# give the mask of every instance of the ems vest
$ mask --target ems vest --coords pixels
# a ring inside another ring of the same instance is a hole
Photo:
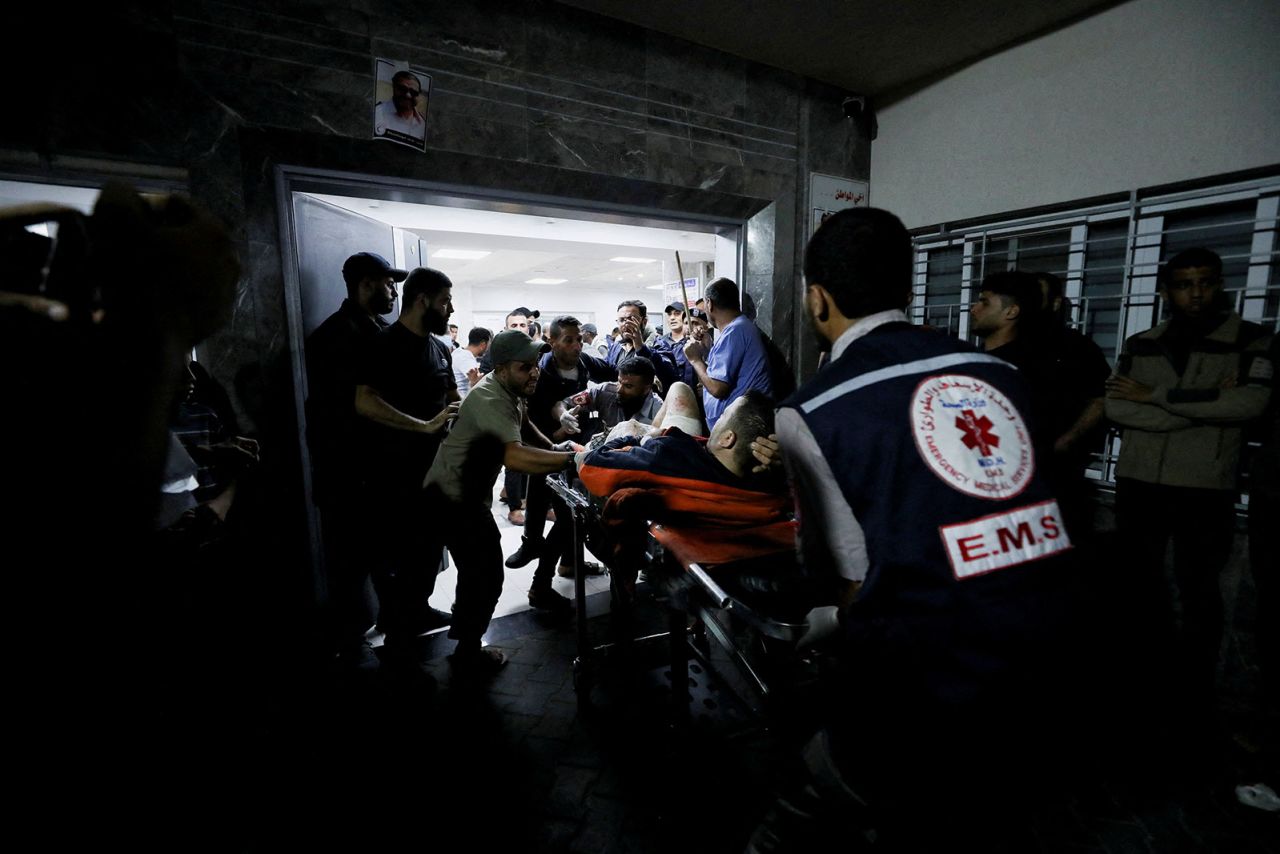
[[[1055,643],[1070,602],[1060,593],[1069,574],[1062,558],[1072,548],[1057,504],[1036,461],[1027,420],[1030,402],[1015,368],[954,338],[901,323],[888,323],[855,340],[841,356],[782,405],[797,409],[817,442],[866,539],[868,567],[862,589],[843,621],[854,654],[887,670],[905,668],[932,697],[961,702],[974,698],[1000,673],[1018,670],[1040,640]]]

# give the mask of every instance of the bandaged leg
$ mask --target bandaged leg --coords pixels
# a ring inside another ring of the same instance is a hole
[[[697,397],[693,389],[685,383],[676,382],[670,388],[659,411],[653,420],[653,427],[658,431],[671,427],[676,427],[689,436],[706,436],[707,432],[703,423]]]

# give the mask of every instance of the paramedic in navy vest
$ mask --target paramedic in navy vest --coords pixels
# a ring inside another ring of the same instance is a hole
[[[781,405],[776,427],[797,500],[805,572],[838,574],[843,581],[840,605],[814,609],[803,646],[825,635],[839,667],[824,683],[823,727],[805,750],[806,779],[765,818],[748,850],[817,850],[877,825],[883,833],[915,834],[994,824],[987,811],[1009,803],[997,783],[1031,789],[1026,770],[1007,761],[1016,752],[1031,764],[1046,759],[1037,740],[1062,740],[1067,733],[1048,717],[1065,709],[1049,690],[1071,682],[1056,659],[1077,654],[1067,620],[1075,612],[1069,543],[1059,508],[1038,470],[1026,421],[1028,398],[1013,367],[961,341],[910,325],[903,311],[912,295],[913,246],[901,221],[883,209],[853,208],[827,218],[806,247],[804,304],[821,345],[832,353],[828,366]],[[905,850],[936,850],[913,837]],[[917,821],[894,824],[914,808]]]

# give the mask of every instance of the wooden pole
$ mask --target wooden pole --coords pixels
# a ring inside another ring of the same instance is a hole
[[[689,333],[689,304],[682,267],[678,251],[676,251],[675,256],[682,294],[684,309],[685,334],[687,339]]]

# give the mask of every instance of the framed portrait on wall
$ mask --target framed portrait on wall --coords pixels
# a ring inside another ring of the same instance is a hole
[[[379,58],[375,62],[375,89],[373,103],[373,138],[386,140],[410,147],[421,152],[425,150],[427,110],[430,97],[431,77],[421,70],[410,67],[408,63]]]

